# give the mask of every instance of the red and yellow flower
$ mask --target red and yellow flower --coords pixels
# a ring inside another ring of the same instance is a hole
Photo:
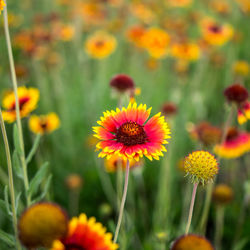
[[[75,217],[70,220],[69,226],[68,235],[62,239],[54,241],[51,250],[62,250],[73,249],[96,250],[114,250],[118,249],[118,245],[112,242],[112,234],[106,232],[106,228],[101,225],[103,224],[96,222],[96,218],[92,217],[89,220],[85,214],[81,214],[78,219]]]
[[[224,44],[230,40],[233,36],[234,32],[232,27],[228,24],[218,24],[214,19],[210,18],[206,18],[202,20],[201,25],[201,29],[203,36],[203,37],[207,43],[208,42],[211,45],[220,46]]]
[[[108,160],[114,155],[130,160],[134,159],[139,162],[140,157],[146,156],[150,160],[154,159],[158,160],[159,156],[163,156],[162,150],[166,152],[166,148],[162,145],[168,143],[166,139],[170,138],[170,131],[164,117],[159,113],[148,120],[152,108],[147,109],[146,105],[139,104],[138,108],[136,103],[132,104],[130,103],[127,108],[118,109],[104,112],[104,116],[97,123],[101,126],[93,127],[95,136],[101,140],[96,146],[97,150],[101,150],[98,157],[107,157]]]
[[[4,1],[5,0],[0,0],[0,15],[6,5]]]
[[[96,32],[88,38],[85,44],[85,49],[88,54],[92,57],[94,58],[101,59],[105,58],[111,54],[116,48],[117,44],[115,37],[109,34],[104,31],[98,31]]]
[[[36,116],[38,115],[32,115],[29,120],[29,127],[32,132],[36,134],[41,134],[50,133],[57,129],[60,125],[60,121],[58,116],[54,113],[50,113],[46,115]]]
[[[228,131],[225,142],[221,144],[217,144],[214,148],[214,152],[219,156],[223,158],[229,158],[227,159],[233,158],[237,158],[250,151],[250,134],[246,132],[240,131],[239,132],[236,128],[232,128]]]
[[[147,50],[151,57],[159,59],[160,58],[162,58],[166,56],[168,52],[168,48],[170,41],[170,37],[167,32],[159,28],[153,27],[154,28],[149,28],[145,33],[142,38],[143,47]]]
[[[39,90],[34,88],[19,87],[18,90],[19,107],[20,111],[20,116],[21,118],[26,117],[35,109],[36,109],[39,98]],[[6,93],[3,99],[3,108],[6,109],[2,111],[3,117],[4,120],[10,123],[14,122],[16,119],[16,107],[15,96],[13,91]]]
[[[176,57],[177,58],[182,60],[193,61],[198,60],[200,56],[200,49],[198,45],[194,43],[175,43],[177,44],[173,44],[172,49],[172,56]]]

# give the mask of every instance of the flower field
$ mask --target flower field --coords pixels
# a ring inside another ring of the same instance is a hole
[[[1,127],[0,160],[0,250],[10,249],[93,250],[230,250],[250,250],[250,155],[250,103],[249,99],[250,67],[250,0],[244,0],[64,0],[0,0],[0,123]]]

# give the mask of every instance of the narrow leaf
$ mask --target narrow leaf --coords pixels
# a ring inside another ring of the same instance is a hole
[[[28,166],[28,164],[32,159],[38,148],[41,136],[42,135],[38,134],[35,139],[34,143],[26,159],[26,163]]]
[[[19,192],[16,197],[15,202],[16,207],[15,208],[17,214],[17,212],[19,207],[19,203],[22,192]]]
[[[33,178],[30,183],[30,186],[28,191],[28,195],[30,195],[32,197],[38,190],[39,186],[45,178],[47,171],[49,162],[45,162],[41,167]]]
[[[18,155],[17,150],[14,150],[12,157],[13,167],[14,172],[16,176],[17,176],[21,179],[23,179],[23,171],[22,171],[20,159]]]
[[[9,202],[8,191],[8,186],[6,185],[4,189],[4,193],[5,205],[7,211],[10,216],[12,214],[10,210]]]
[[[51,182],[52,178],[52,174],[50,174],[46,181],[45,186],[44,184],[44,188],[42,194],[33,201],[33,203],[35,203],[40,201],[45,198],[45,197],[48,192]]]
[[[21,155],[22,153],[22,152],[20,144],[18,132],[17,126],[18,125],[14,124],[13,132],[13,136],[15,149],[16,149],[18,154]]]
[[[12,247],[16,246],[15,245],[15,240],[13,236],[5,232],[0,229],[0,240],[2,240],[4,242],[8,245]]]

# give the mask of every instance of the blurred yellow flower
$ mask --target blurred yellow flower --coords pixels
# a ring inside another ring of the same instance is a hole
[[[143,47],[147,50],[151,57],[156,58],[158,59],[166,56],[168,51],[168,46],[170,42],[170,38],[168,34],[168,33],[161,29],[160,28],[152,27],[147,30],[142,38],[143,40]]]
[[[6,5],[5,4],[4,0],[0,0],[0,15]]]
[[[175,241],[171,247],[171,250],[214,250],[214,248],[212,245],[205,237],[193,234],[187,234],[189,235],[184,235],[180,237]]]
[[[190,61],[194,61],[199,59],[200,55],[200,49],[198,45],[194,43],[174,43],[172,47],[172,56],[177,58],[180,59]]]
[[[75,33],[75,30],[73,26],[71,25],[65,25],[61,27],[60,36],[60,37],[62,41],[71,41]]]
[[[21,118],[28,116],[34,109],[36,109],[39,98],[39,90],[34,88],[18,87],[18,94],[19,104],[20,114]],[[16,110],[15,96],[13,91],[6,93],[3,99],[2,105],[5,110],[2,111],[3,117],[4,120],[10,123],[14,122],[16,119]]]
[[[229,14],[231,10],[230,6],[228,2],[223,0],[217,1],[218,0],[213,0],[210,4],[210,5],[212,9],[220,14],[227,15],[225,14]]]
[[[166,5],[172,7],[187,7],[191,5],[193,1],[194,0],[166,0]]]
[[[23,245],[27,247],[28,249],[32,249],[44,246],[49,248],[54,240],[62,237],[66,236],[68,228],[68,218],[66,213],[57,205],[52,203],[46,202],[41,202],[35,204],[31,206],[23,212],[19,220],[18,225],[19,233],[19,237]]]
[[[206,18],[201,21],[201,31],[206,42],[207,42],[211,45],[220,46],[224,44],[230,40],[231,39],[232,39],[234,32],[233,28],[228,24],[218,24],[214,19],[210,18]]]
[[[115,50],[117,46],[117,42],[115,37],[109,34],[104,31],[98,31],[93,34],[94,35],[89,36],[85,44],[85,49],[88,54],[92,57],[98,59],[102,59],[108,56]]]
[[[250,13],[250,0],[236,0],[236,1],[238,4],[241,10],[245,13]]]
[[[242,76],[247,76],[249,73],[250,66],[248,62],[247,61],[239,60],[240,61],[236,61],[233,66],[233,70],[235,74]]]
[[[126,164],[127,162],[124,158],[117,156],[119,155],[114,155],[109,159],[105,159],[104,163],[106,171],[109,172],[113,172],[117,171],[119,167],[123,170],[127,169],[126,168]],[[138,162],[133,159],[131,159],[130,162],[130,168],[131,168],[143,165],[142,164],[142,160],[141,160]]]
[[[131,3],[131,8],[130,8],[133,15],[145,23],[149,24],[150,23],[155,19],[155,16],[152,10],[144,4],[142,3],[133,3],[132,5]]]
[[[225,184],[219,184],[214,188],[212,196],[213,200],[213,201],[219,205],[225,205],[229,203],[233,200],[233,191],[231,187]]]
[[[60,121],[58,116],[54,113],[49,113],[48,115],[44,115],[38,116],[36,115],[32,115],[29,120],[29,127],[32,132],[36,134],[41,134],[50,133],[55,130],[60,126]]]

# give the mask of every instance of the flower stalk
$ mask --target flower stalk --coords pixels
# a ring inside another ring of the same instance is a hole
[[[190,206],[188,220],[186,227],[185,234],[187,235],[189,231],[192,219],[193,211],[195,200],[197,190],[198,184],[199,183],[194,183],[192,195]]]
[[[15,105],[16,113],[17,127],[20,146],[21,151],[20,158],[22,166],[23,172],[23,177],[26,196],[27,204],[27,206],[29,206],[31,201],[29,195],[28,196],[29,183],[27,171],[27,167],[25,159],[25,153],[23,135],[22,130],[22,126],[21,122],[19,102],[17,86],[17,80],[15,70],[14,60],[13,55],[10,37],[9,30],[8,21],[7,2],[6,0],[6,5],[4,9],[4,28],[7,47],[9,61],[10,67],[11,76],[13,87],[15,98]]]
[[[122,199],[120,208],[119,213],[118,220],[115,232],[114,241],[115,244],[117,241],[120,228],[122,220],[124,209],[126,199],[127,195],[128,186],[129,174],[129,160],[127,160],[126,170],[125,177],[124,187]]]
[[[18,238],[17,219],[16,211],[15,194],[13,177],[12,166],[10,151],[8,141],[7,135],[5,127],[1,109],[0,110],[0,123],[3,137],[6,154],[8,171],[8,188],[9,186],[11,205],[12,219],[14,231],[16,242],[16,249],[21,250],[21,246]]]

